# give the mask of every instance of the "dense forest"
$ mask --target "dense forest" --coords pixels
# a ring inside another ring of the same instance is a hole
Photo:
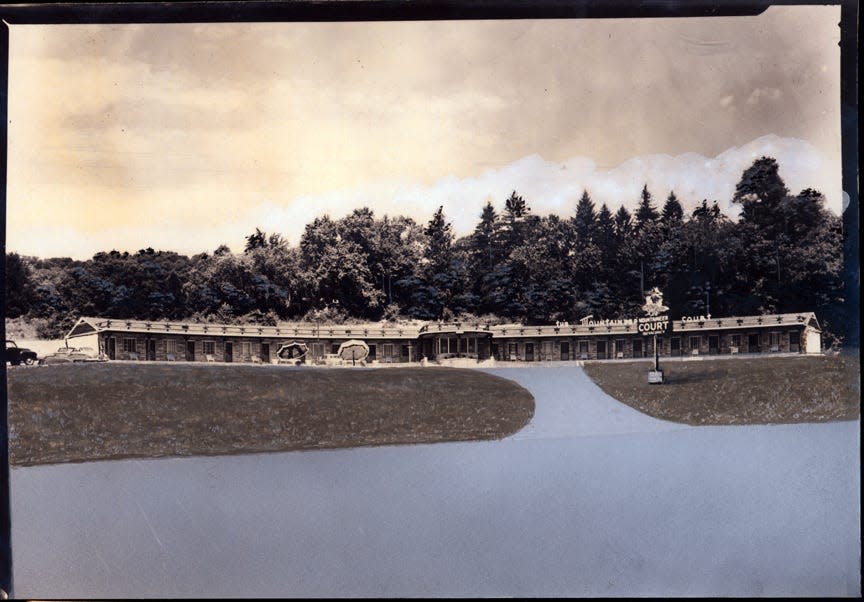
[[[657,285],[664,293],[673,317],[692,314],[739,315],[814,310],[835,343],[850,310],[843,305],[843,221],[826,210],[823,194],[809,188],[793,196],[785,186],[775,159],[762,156],[743,172],[732,199],[741,209],[735,221],[722,213],[717,203],[704,200],[687,216],[674,192],[657,200],[645,186],[635,212],[596,204],[585,190],[570,217],[533,215],[529,202],[513,191],[500,212],[487,202],[472,234],[456,239],[441,207],[425,225],[403,216],[377,216],[365,206],[336,221],[324,215],[307,224],[298,245],[291,245],[282,235],[258,229],[247,237],[243,252],[235,253],[225,246],[190,257],[169,251],[101,252],[86,261],[6,255],[6,313],[36,324],[40,337],[61,337],[79,316],[272,324],[290,320],[326,320],[471,319],[536,323],[639,316],[645,290]]]

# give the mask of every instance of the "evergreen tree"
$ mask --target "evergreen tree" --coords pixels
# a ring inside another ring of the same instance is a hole
[[[661,222],[668,228],[669,228],[679,225],[683,222],[683,208],[675,195],[674,191],[671,191],[663,207],[661,215]]]
[[[594,203],[591,199],[587,190],[583,190],[583,194],[577,204],[574,220],[575,233],[578,241],[583,244],[593,239],[597,222],[597,216]]]
[[[440,272],[447,269],[452,259],[452,246],[454,239],[451,224],[444,219],[443,206],[439,206],[424,231],[427,238],[427,245],[425,256],[432,273]]]
[[[629,236],[633,228],[633,224],[632,217],[629,211],[622,205],[616,213],[614,219],[614,230],[617,244],[621,244]]]
[[[652,196],[647,188],[647,184],[645,184],[641,193],[641,199],[636,214],[636,218],[635,229],[640,230],[648,224],[656,222],[659,218],[659,214],[653,204]]]

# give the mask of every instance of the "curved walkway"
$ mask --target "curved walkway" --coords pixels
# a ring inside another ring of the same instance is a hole
[[[510,437],[514,439],[527,439],[656,432],[694,428],[687,425],[656,419],[640,412],[616,400],[605,393],[587,376],[582,368],[571,365],[545,366],[530,370],[522,367],[484,369],[485,372],[513,380],[529,390],[535,397],[535,414],[528,426]]]

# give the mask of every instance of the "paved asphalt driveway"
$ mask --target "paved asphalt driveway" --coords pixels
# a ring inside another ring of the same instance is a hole
[[[12,469],[13,554],[16,597],[423,596],[860,596],[860,512],[859,421],[822,424],[738,427],[688,427],[651,419],[607,397],[590,382],[578,366],[488,370],[518,381],[537,397],[536,419],[525,430],[501,441],[315,451],[223,457],[101,462]]]

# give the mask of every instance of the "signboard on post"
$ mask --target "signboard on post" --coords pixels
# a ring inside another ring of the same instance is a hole
[[[647,317],[637,319],[637,330],[644,335],[653,335],[654,359],[653,370],[649,371],[648,383],[653,384],[663,384],[663,374],[659,366],[659,354],[657,338],[657,334],[664,334],[670,330],[670,324],[667,313],[669,308],[663,304],[662,294],[658,288],[654,287],[646,297],[646,302],[643,309]]]
[[[667,315],[655,316],[639,318],[637,320],[637,330],[644,336],[665,334],[670,332],[670,321]]]

